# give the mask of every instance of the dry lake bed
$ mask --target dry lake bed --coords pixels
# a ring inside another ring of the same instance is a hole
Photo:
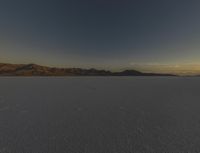
[[[200,78],[190,77],[26,77],[0,77],[0,153],[196,153],[200,152]]]

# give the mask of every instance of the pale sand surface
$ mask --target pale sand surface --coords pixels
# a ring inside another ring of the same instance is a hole
[[[32,77],[28,78],[22,77],[0,77],[0,153],[187,153],[194,153],[200,152],[200,78],[174,77],[42,77]]]

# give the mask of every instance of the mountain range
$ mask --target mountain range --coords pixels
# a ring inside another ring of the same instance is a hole
[[[0,76],[175,76],[171,74],[147,73],[145,73],[135,70],[126,70],[119,72],[113,72],[105,70],[90,69],[74,68],[59,68],[43,66],[35,64],[16,64],[0,63]]]

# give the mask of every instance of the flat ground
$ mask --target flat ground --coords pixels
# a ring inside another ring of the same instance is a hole
[[[22,77],[17,78],[13,77],[0,77],[0,153],[187,153],[191,153],[200,152],[200,78],[174,77],[67,77],[63,78],[55,77],[32,77],[28,78]]]

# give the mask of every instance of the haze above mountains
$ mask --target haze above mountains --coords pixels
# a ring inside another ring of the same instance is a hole
[[[119,72],[113,72],[105,70],[90,69],[72,68],[59,68],[43,66],[35,64],[14,64],[0,63],[0,76],[175,76],[171,74],[153,73],[145,73],[135,70],[126,70]]]

